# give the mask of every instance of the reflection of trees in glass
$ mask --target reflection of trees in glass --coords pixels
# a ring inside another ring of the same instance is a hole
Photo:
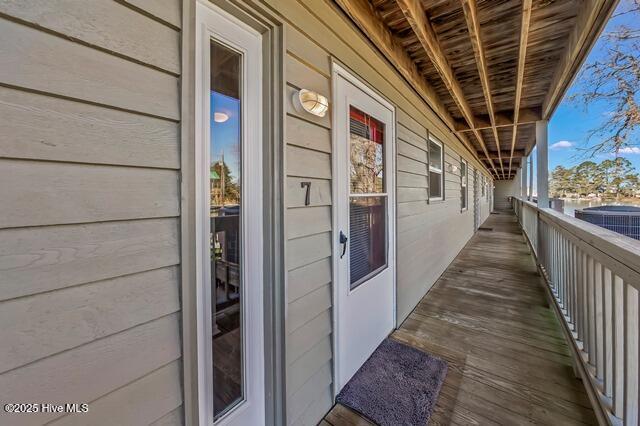
[[[212,205],[217,205],[240,204],[240,189],[236,178],[231,173],[230,169],[227,164],[219,161],[210,166],[210,171],[215,172],[218,178],[214,178],[212,173],[211,184],[211,201]]]
[[[383,192],[383,145],[370,140],[366,138],[352,133],[350,143],[350,164],[351,186],[351,192],[356,193],[374,193]]]
[[[558,166],[552,171],[550,179],[550,192],[553,197],[564,197],[573,195],[582,196],[587,196],[591,194],[602,197],[630,197],[640,193],[640,177],[628,159],[620,157],[613,159],[607,159],[598,164],[591,161],[586,161],[575,167],[569,168]]]

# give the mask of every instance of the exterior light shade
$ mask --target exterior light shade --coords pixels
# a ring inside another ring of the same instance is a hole
[[[228,114],[227,114],[223,112],[214,112],[214,121],[218,123],[222,123],[226,122],[229,118]]]
[[[293,104],[297,111],[310,113],[319,117],[324,117],[328,109],[329,103],[326,97],[316,92],[305,89],[301,89],[293,94]]]

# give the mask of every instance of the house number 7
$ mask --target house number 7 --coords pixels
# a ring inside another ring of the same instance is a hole
[[[305,201],[305,206],[309,206],[310,204],[310,194],[311,182],[307,182],[301,182],[301,188],[305,188],[306,186]]]

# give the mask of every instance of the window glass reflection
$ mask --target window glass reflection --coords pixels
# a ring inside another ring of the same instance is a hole
[[[214,41],[210,42],[210,112],[210,159],[209,182],[210,191],[211,259],[212,333],[214,416],[218,418],[243,399],[243,337],[242,328],[243,316],[241,300],[243,296],[241,269],[242,260],[241,207],[241,86],[241,55]]]
[[[386,207],[387,197],[384,193],[384,123],[356,108],[350,106],[350,134],[349,139],[350,161],[350,194],[349,217],[350,285],[352,290],[364,283],[378,271],[385,267],[387,263],[387,224]]]
[[[351,105],[350,110],[350,173],[351,193],[377,193],[384,192],[384,163],[383,159],[384,151],[383,141],[384,137],[384,124]]]

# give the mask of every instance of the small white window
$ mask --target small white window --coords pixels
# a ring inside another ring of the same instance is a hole
[[[460,164],[461,192],[461,211],[467,210],[468,206],[468,175],[467,171],[468,167],[467,162],[462,159]]]
[[[485,182],[486,188],[486,201],[488,202],[490,199],[490,192],[492,188],[491,185],[491,180],[487,177]]]
[[[430,137],[429,144],[429,190],[430,200],[434,201],[443,200],[444,198],[444,187],[443,166],[444,162],[443,151],[443,147],[442,143]]]

